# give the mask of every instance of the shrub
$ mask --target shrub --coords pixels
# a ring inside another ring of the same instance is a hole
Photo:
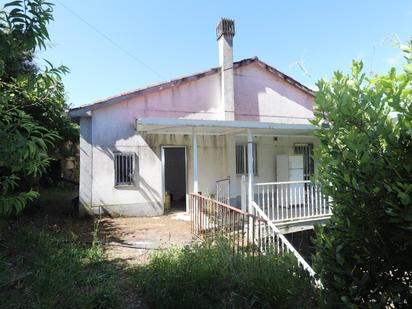
[[[289,255],[280,257],[271,254],[257,256],[233,255],[227,240],[220,239],[216,242],[193,243],[182,249],[173,249],[153,255],[148,265],[141,267],[136,275],[137,282],[142,288],[148,302],[156,308],[218,308],[222,307],[243,308],[294,308],[298,307],[307,308],[316,307],[318,292],[313,286],[309,275],[297,265],[295,258]]]
[[[316,109],[314,123],[317,127],[316,134],[321,141],[315,155],[320,162],[317,172],[316,178],[323,185],[325,193],[332,197],[334,206],[332,218],[324,228],[318,228],[316,241],[318,253],[315,260],[315,268],[320,274],[329,303],[333,305],[343,304],[347,306],[379,306],[412,307],[412,257],[412,68],[411,47],[403,46],[409,60],[404,73],[398,75],[394,67],[387,75],[378,75],[368,78],[363,71],[363,62],[353,62],[351,75],[344,75],[337,71],[330,82],[322,80],[317,83],[319,90],[316,95]]]
[[[7,216],[20,213],[28,203],[37,197],[38,193],[33,189],[41,176],[49,166],[50,161],[62,158],[77,149],[67,146],[76,144],[77,140],[78,126],[72,124],[65,112],[68,107],[61,76],[69,71],[65,66],[53,67],[50,63],[45,67],[38,66],[34,60],[35,53],[45,48],[49,38],[47,27],[49,23],[53,18],[53,4],[42,0],[28,0],[26,1],[13,1],[5,4],[0,10],[0,185],[0,216]]]

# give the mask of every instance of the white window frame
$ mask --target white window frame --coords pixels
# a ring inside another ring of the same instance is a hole
[[[241,143],[235,145],[235,163],[236,175],[248,175],[248,158],[247,143],[246,143],[239,144]],[[258,159],[257,143],[253,143],[252,145],[253,149],[253,172],[255,176],[257,175],[258,167]],[[238,149],[241,149],[241,153],[238,153]],[[240,160],[242,161],[237,161]]]
[[[114,187],[125,187],[134,186],[136,181],[135,180],[137,160],[136,154],[133,152],[114,152]],[[123,173],[119,174],[122,170],[123,168]],[[125,175],[128,174],[130,175]]]

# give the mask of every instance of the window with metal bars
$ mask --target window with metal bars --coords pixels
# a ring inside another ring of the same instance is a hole
[[[303,155],[303,158],[304,180],[310,180],[310,177],[313,176],[314,172],[313,148],[313,144],[309,143],[307,144],[295,144],[294,146],[294,150],[295,154],[299,155]]]
[[[127,186],[134,185],[135,181],[135,177],[136,157],[134,153],[126,153],[122,152],[122,153],[119,152],[114,154],[114,158],[115,180],[115,186]]]
[[[236,147],[236,174],[239,175],[245,174],[246,176],[248,173],[248,158],[247,143],[243,144],[237,144]],[[253,171],[254,175],[257,175],[257,144],[253,142],[252,146],[253,152]]]

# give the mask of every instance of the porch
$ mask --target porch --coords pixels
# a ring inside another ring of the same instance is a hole
[[[258,183],[253,183],[253,201],[262,211],[277,227],[283,234],[290,233],[312,229],[314,224],[321,224],[330,218],[332,212],[330,199],[323,194],[321,188],[317,185],[308,180],[304,181],[297,181]],[[217,181],[216,190],[216,200],[225,204],[230,204],[230,179],[226,179]],[[246,178],[243,176],[241,180],[241,209],[256,215],[253,208],[248,207],[248,197]]]
[[[185,177],[186,196],[193,191],[251,213],[250,204],[253,200],[272,221],[285,232],[292,232],[312,228],[314,223],[326,220],[330,215],[329,201],[323,196],[320,189],[308,180],[313,173],[316,162],[311,157],[311,152],[318,142],[312,135],[313,126],[306,124],[269,123],[254,121],[234,121],[160,118],[140,118],[136,120],[136,130],[145,136],[175,136],[175,140],[158,138],[153,144],[162,147],[163,187],[163,197],[167,191],[167,184],[165,172],[167,165],[164,160],[164,147],[185,147],[184,159],[186,166],[178,169],[185,169]],[[175,142],[180,137],[192,137],[184,142]],[[188,198],[186,198],[186,211],[188,204]],[[176,183],[177,179],[173,179],[171,183]]]
[[[192,192],[198,193],[247,212],[252,212],[250,204],[253,200],[271,220],[285,233],[303,230],[312,228],[314,223],[321,223],[330,216],[329,202],[322,194],[320,189],[308,180],[313,172],[316,163],[311,158],[311,151],[318,141],[312,136],[312,126],[307,124],[266,123],[255,121],[230,121],[158,118],[138,118],[136,122],[136,129],[147,140],[151,141],[151,148],[158,148],[162,158],[163,180],[162,197],[168,191],[165,172],[167,165],[164,159],[164,150],[170,147],[184,147],[184,159],[186,166],[179,169],[185,169],[186,210],[188,210],[188,195]]]
[[[309,181],[316,163],[312,159],[311,152],[317,141],[312,135],[312,126],[305,124],[278,124],[253,121],[228,121],[181,119],[163,119],[144,118],[135,120],[137,131],[147,138],[152,135],[191,136],[191,144],[185,146],[189,151],[186,162],[187,185],[186,190],[186,211],[191,215],[192,233],[202,238],[214,237],[223,233],[232,240],[233,250],[248,254],[260,254],[272,249],[281,254],[288,252],[294,254],[300,264],[314,277],[314,271],[283,234],[312,229],[315,223],[322,223],[331,216],[330,200],[323,195],[321,187]],[[207,144],[207,136],[218,138],[215,143]],[[152,147],[161,144],[158,138]],[[163,168],[166,162],[162,161]]]

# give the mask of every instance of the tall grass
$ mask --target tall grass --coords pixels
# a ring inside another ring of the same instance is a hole
[[[113,308],[119,306],[119,292],[115,281],[117,276],[115,267],[108,261],[99,245],[95,242],[90,245],[81,244],[72,239],[32,226],[26,226],[12,227],[5,224],[0,229],[0,308]]]
[[[294,257],[288,255],[280,257],[273,254],[263,255],[255,257],[242,255],[233,255],[229,243],[222,238],[214,242],[194,243],[182,249],[173,249],[153,255],[148,265],[140,268],[136,278],[137,282],[141,287],[148,303],[157,308],[221,308],[225,307],[238,308],[316,308],[320,293],[313,287],[310,277],[303,269],[298,266]]]
[[[134,266],[112,261],[107,257],[98,239],[98,223],[95,222],[92,242],[80,243],[77,235],[68,233],[63,229],[49,229],[48,224],[42,225],[38,221],[18,220],[5,223],[0,220],[0,308],[118,308],[144,306],[141,297],[142,291],[147,303],[154,308],[312,308],[318,306],[319,292],[312,286],[310,276],[298,266],[294,257],[288,255],[281,257],[271,254],[255,257],[240,255],[234,255],[229,242],[222,238],[214,242],[195,243],[183,248],[176,248],[154,254],[147,265]],[[64,206],[69,210],[72,192],[65,187],[50,190],[39,199],[39,210],[55,211],[59,219]],[[94,224],[90,221],[83,224]]]

